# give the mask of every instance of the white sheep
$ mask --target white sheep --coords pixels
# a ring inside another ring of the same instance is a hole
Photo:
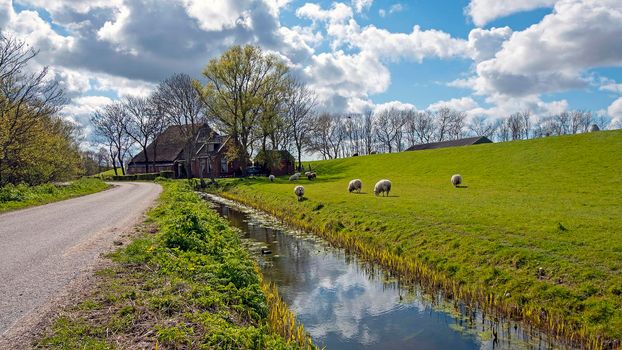
[[[271,174],[270,176],[269,174],[269,178],[268,176],[270,182],[274,182],[275,178],[275,176]]]
[[[310,176],[308,175],[312,173],[311,171],[307,171],[303,174],[306,176]]]
[[[374,190],[374,194],[377,196],[382,193],[386,193],[385,197],[386,196],[388,196],[391,189],[391,181],[390,181],[386,179],[382,179],[375,184]]]
[[[359,193],[361,192],[362,186],[362,181],[359,179],[355,179],[350,181],[348,186],[348,190],[351,194],[353,191],[357,191]]]
[[[289,181],[295,181],[299,179],[300,175],[300,173],[297,173],[293,174],[293,175],[289,177]]]
[[[451,183],[452,183],[454,187],[458,187],[462,182],[462,176],[460,174],[456,174],[451,177]]]
[[[299,185],[294,188],[294,192],[298,198],[298,201],[302,201],[304,196],[304,187]]]

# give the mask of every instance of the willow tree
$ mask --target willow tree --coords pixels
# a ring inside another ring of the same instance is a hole
[[[279,99],[275,97],[281,95],[287,84],[288,69],[282,61],[275,55],[265,53],[258,47],[248,45],[243,47],[237,46],[232,47],[217,58],[210,60],[202,75],[207,79],[205,86],[195,80],[195,86],[199,92],[208,114],[212,116],[219,122],[221,129],[229,135],[234,142],[230,146],[230,156],[240,161],[243,171],[250,158],[250,149],[259,128],[265,128],[268,132],[270,120],[277,121],[277,112]]]

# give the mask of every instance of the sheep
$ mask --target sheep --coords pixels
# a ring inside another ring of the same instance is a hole
[[[270,176],[269,174],[269,178],[268,176],[270,182],[274,182],[275,178],[275,176],[271,174]]]
[[[303,174],[308,177],[309,175],[309,174],[313,173],[311,171],[307,171]]]
[[[293,175],[289,177],[289,181],[295,181],[299,179],[300,175],[300,173],[297,173],[293,174]]]
[[[298,199],[298,201],[302,201],[304,197],[304,187],[299,185],[294,188],[294,192],[296,195]]]
[[[375,184],[374,190],[374,194],[377,196],[382,193],[386,193],[385,197],[386,196],[388,196],[391,189],[391,181],[390,181],[386,179],[382,179]]]
[[[312,180],[316,178],[316,174],[315,172],[311,172],[308,174],[307,175],[308,180]]]
[[[350,181],[348,186],[348,190],[351,194],[353,191],[357,191],[359,193],[361,192],[362,186],[362,181],[359,179],[355,179]]]
[[[456,174],[451,177],[451,183],[452,183],[454,187],[458,187],[462,182],[462,176],[460,174]]]

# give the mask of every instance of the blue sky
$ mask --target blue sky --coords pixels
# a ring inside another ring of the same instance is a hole
[[[296,73],[315,90],[323,109],[336,112],[352,112],[389,107],[431,109],[444,105],[464,111],[470,116],[500,118],[519,111],[530,110],[536,118],[572,109],[584,109],[622,121],[622,4],[620,0],[457,0],[453,1],[347,0],[340,1],[286,0],[187,0],[165,1],[143,0],[0,0],[0,29],[25,40],[40,51],[36,64],[51,66],[54,77],[61,81],[71,100],[64,113],[84,125],[93,110],[123,95],[148,93],[161,80],[174,72],[185,72],[199,78],[202,67],[232,44],[254,44],[282,56]]]

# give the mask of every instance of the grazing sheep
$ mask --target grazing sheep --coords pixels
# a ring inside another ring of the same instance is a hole
[[[377,196],[382,193],[386,193],[385,197],[386,196],[388,196],[391,189],[391,181],[390,181],[386,179],[381,179],[383,180],[378,181],[375,186],[374,189],[374,194]]]
[[[293,174],[293,175],[289,177],[289,181],[295,181],[299,179],[300,175],[300,173],[297,173]]]
[[[355,179],[350,181],[348,186],[348,190],[351,194],[353,191],[357,191],[359,193],[361,192],[362,186],[362,181],[359,179]]]
[[[308,180],[312,180],[316,178],[316,173],[312,172],[311,172],[306,175],[308,179]]]
[[[274,182],[275,178],[275,176],[273,175],[269,175],[269,177],[268,177],[270,182]]]
[[[462,176],[460,174],[456,174],[451,177],[451,183],[452,183],[454,187],[458,187],[462,182]]]
[[[298,201],[302,201],[304,196],[304,187],[299,185],[294,188],[294,192],[298,198]]]

